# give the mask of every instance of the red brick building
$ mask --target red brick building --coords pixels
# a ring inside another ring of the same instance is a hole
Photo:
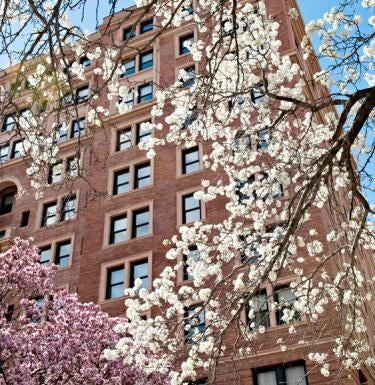
[[[218,200],[199,207],[190,197],[199,188],[201,180],[211,177],[202,167],[203,144],[189,150],[169,145],[159,149],[156,157],[150,161],[137,145],[155,133],[140,130],[140,123],[150,120],[155,88],[173,84],[180,68],[200,70],[184,47],[184,41],[197,39],[197,31],[188,23],[158,35],[157,21],[146,17],[136,28],[132,40],[135,49],[124,50],[123,57],[126,75],[137,90],[137,98],[128,101],[134,105],[130,112],[123,114],[116,113],[115,100],[108,101],[103,91],[98,98],[98,104],[104,105],[111,111],[102,128],[88,126],[86,115],[89,108],[86,102],[88,93],[100,86],[94,72],[95,64],[84,58],[87,81],[77,84],[77,115],[68,117],[68,131],[61,134],[58,140],[62,165],[47,171],[50,187],[42,199],[35,201],[26,172],[26,162],[18,153],[20,139],[12,131],[12,109],[8,110],[4,116],[0,139],[1,183],[0,234],[4,245],[13,237],[33,237],[41,252],[42,263],[54,262],[60,266],[55,285],[77,293],[81,300],[99,303],[103,309],[113,315],[124,315],[123,289],[132,286],[135,278],[141,278],[145,287],[151,288],[152,281],[166,266],[164,240],[174,235],[180,225],[198,218],[217,221],[226,217],[222,202]],[[341,385],[366,383],[355,376],[329,379],[323,377],[313,363],[306,361],[307,345],[296,346],[292,351],[281,352],[275,341],[280,338],[288,339],[288,326],[279,324],[275,312],[270,311],[269,326],[272,330],[261,342],[262,347],[258,355],[236,363],[228,362],[229,370],[219,370],[218,382],[264,385],[293,384],[292,377],[305,371],[308,379],[304,384],[333,384],[339,378]],[[313,59],[303,61],[300,44],[304,31],[303,19],[291,20],[287,15],[289,8],[296,7],[295,0],[267,0],[267,11],[280,21],[280,35],[283,53],[290,56],[310,75],[318,71],[318,62]],[[115,27],[112,34],[108,34],[106,28],[107,18],[92,38],[105,46],[112,44],[112,39],[118,44],[132,32],[129,28],[140,14],[136,12],[129,18],[126,10],[116,14],[110,21]],[[312,219],[317,230],[326,235],[329,219],[327,211],[316,209]],[[316,351],[326,350],[332,340],[332,330],[325,330]],[[7,90],[13,84],[16,68],[10,68],[0,81]],[[326,92],[317,85],[306,89],[307,95],[311,97]],[[181,283],[190,278],[181,271],[179,277]],[[77,156],[81,177],[75,178]],[[266,287],[267,296],[273,297],[271,287]],[[279,285],[285,285],[290,279],[287,275]],[[364,269],[374,269],[368,266],[364,261]]]

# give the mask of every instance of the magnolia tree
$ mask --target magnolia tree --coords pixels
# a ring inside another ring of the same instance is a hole
[[[167,29],[188,21],[198,29],[198,41],[186,45],[200,68],[199,76],[181,70],[178,82],[167,87],[158,86],[152,121],[144,129],[154,129],[155,137],[141,146],[150,158],[156,156],[158,147],[171,144],[191,146],[205,142],[204,168],[212,171],[195,198],[208,203],[214,200],[221,202],[227,213],[225,220],[213,223],[208,220],[181,227],[178,234],[165,242],[166,257],[171,263],[154,282],[152,291],[136,288],[128,291],[127,315],[131,322],[116,326],[115,331],[125,336],[105,356],[110,359],[122,358],[124,365],[139,365],[140,369],[167,375],[172,384],[187,382],[202,375],[214,379],[217,366],[222,358],[230,356],[235,362],[257,354],[267,342],[270,310],[273,315],[273,324],[289,324],[285,334],[273,343],[282,351],[301,349],[326,377],[365,368],[370,376],[374,371],[373,311],[374,269],[370,257],[375,247],[372,223],[374,211],[368,200],[374,188],[372,172],[374,148],[373,133],[375,97],[374,76],[374,16],[370,17],[374,0],[346,0],[307,27],[299,49],[300,60],[315,61],[311,40],[317,34],[321,41],[318,56],[324,59],[325,70],[311,73],[289,56],[282,54],[283,47],[279,37],[280,20],[268,14],[264,2],[200,1],[192,13],[189,1],[144,1],[137,2],[142,11],[133,28],[144,15],[156,14],[159,28],[156,37]],[[38,192],[43,192],[45,166],[56,161],[58,148],[53,144],[60,121],[42,132],[38,129],[51,114],[78,114],[73,108],[65,109],[67,92],[73,92],[73,81],[85,79],[84,64],[77,57],[95,61],[98,87],[90,95],[87,119],[95,127],[101,126],[110,112],[106,104],[98,101],[104,90],[109,100],[115,99],[119,114],[128,112],[132,86],[131,82],[119,82],[118,75],[124,72],[120,60],[123,49],[130,48],[128,39],[121,46],[102,44],[87,37],[80,29],[68,24],[69,1],[36,4],[32,1],[11,1],[2,6],[4,54],[24,21],[34,20],[39,41],[30,40],[20,55],[19,79],[26,79],[33,89],[29,103],[50,103],[39,113],[19,113],[18,129],[26,136],[25,151],[32,156],[28,171]],[[195,258],[187,258],[187,272],[194,282],[185,285],[177,284],[178,271],[183,268],[183,255],[189,255],[192,245],[196,246]],[[14,105],[17,91],[3,91],[4,106]],[[277,289],[286,276],[292,277],[287,289]],[[145,320],[139,314],[151,310],[155,317]],[[289,9],[290,20],[300,17],[297,9]],[[39,48],[44,56],[31,60]],[[102,31],[110,36],[115,26]],[[369,16],[363,20],[356,14],[361,12]],[[328,223],[319,223],[324,216]]]
[[[52,267],[40,265],[37,250],[31,246],[30,241],[16,239],[14,246],[0,256],[0,385],[25,384],[31,385],[42,384],[119,384],[123,385],[164,383],[161,378],[144,372],[140,367],[134,364],[126,365],[122,360],[116,359],[109,361],[104,358],[105,349],[114,348],[119,341],[119,336],[112,329],[123,320],[111,318],[96,305],[89,303],[80,303],[75,295],[54,289],[53,280],[55,272]]]

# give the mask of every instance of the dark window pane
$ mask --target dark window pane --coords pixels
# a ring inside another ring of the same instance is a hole
[[[185,174],[200,170],[199,150],[198,146],[192,148],[183,150],[182,153],[182,173]]]
[[[57,207],[57,203],[55,201],[54,203],[46,204],[44,206],[43,211],[41,227],[52,225],[55,223],[56,223]]]
[[[128,128],[118,131],[117,132],[117,138],[116,147],[116,151],[119,151],[130,148],[131,146],[131,129],[129,128]]]
[[[124,41],[135,37],[135,29],[134,31],[132,27],[130,27],[123,30],[123,39]]]
[[[40,264],[47,264],[50,262],[51,258],[51,245],[40,248],[39,254],[40,256]]]
[[[148,83],[138,87],[138,103],[141,103],[146,102],[152,100],[153,94],[153,87],[151,83]]]
[[[298,312],[297,312],[292,304],[296,301],[296,297],[293,291],[287,286],[276,288],[275,293],[275,301],[278,305],[278,308],[276,312],[277,320],[277,324],[280,325],[298,320],[299,316]],[[293,316],[291,320],[284,319],[284,310],[288,310],[292,312]]]
[[[150,184],[151,182],[151,174],[150,176],[151,171],[151,167],[149,162],[147,162],[147,163],[135,166],[135,173],[134,188],[141,188],[146,186]]]
[[[144,70],[153,67],[153,51],[151,50],[140,54],[140,58],[139,67],[140,70]]]
[[[61,268],[68,267],[69,265],[70,256],[71,252],[71,244],[70,240],[58,243],[56,247],[56,251],[55,264],[59,266]]]
[[[201,205],[200,201],[194,198],[194,194],[189,194],[182,197],[182,204],[183,222],[184,224],[193,222],[198,221],[201,219]]]
[[[68,138],[68,128],[64,123],[63,125],[59,125],[54,133],[54,143],[56,144],[61,143],[67,140]]]
[[[106,299],[118,298],[124,295],[124,268],[122,264],[121,266],[109,269],[107,273]]]
[[[261,326],[266,327],[270,327],[269,314],[268,307],[267,296],[265,292],[261,292],[260,294],[256,295],[250,300],[249,304],[247,318],[248,316],[248,323],[249,327],[253,330],[257,330]]]
[[[194,279],[194,277],[190,272],[191,261],[192,262],[198,262],[200,258],[200,254],[196,246],[192,246],[190,247],[189,248],[189,253],[184,255],[184,280],[190,280]]]
[[[0,215],[10,213],[12,210],[16,192],[13,188],[7,188],[1,193],[0,208]]]
[[[21,227],[26,227],[28,225],[30,213],[30,210],[23,212],[21,218],[20,227],[23,228]]]
[[[81,57],[79,63],[84,67],[88,67],[92,64],[90,59],[86,56],[82,56],[84,57]]]
[[[5,116],[3,122],[2,129],[3,133],[5,131],[10,131],[14,129],[15,127],[15,114],[10,114]]]
[[[146,142],[150,140],[152,134],[150,129],[146,129],[142,123],[138,123],[136,127],[136,144],[138,144],[142,142]]]
[[[80,118],[82,119],[72,121],[72,128],[70,137],[72,138],[76,138],[81,137],[85,134],[85,118]]]
[[[205,331],[205,317],[204,310],[196,306],[190,307],[185,311],[185,317],[190,317],[186,321],[185,331],[186,341],[187,344],[190,344],[194,342],[194,340],[199,340],[202,336]]]
[[[11,159],[15,159],[21,157],[24,152],[23,145],[23,140],[18,140],[13,143],[13,145],[11,155]]]
[[[78,157],[72,157],[67,160],[66,171],[67,177],[70,179],[72,179],[78,176],[79,172],[79,161]]]
[[[268,129],[264,129],[257,132],[257,149],[261,151],[267,149],[269,141],[269,131]]]
[[[129,169],[123,169],[125,170],[116,171],[114,174],[114,178],[113,195],[121,194],[129,191]]]
[[[9,158],[9,148],[10,148],[9,144],[5,144],[0,147],[0,163],[6,162]]]
[[[79,88],[76,91],[76,103],[82,103],[88,100],[89,94],[89,87],[87,86]]]
[[[151,31],[153,28],[153,19],[151,19],[141,22],[140,27],[140,33],[142,34],[146,32]]]
[[[111,245],[112,244],[122,242],[126,240],[127,224],[127,217],[126,215],[122,215],[120,216],[111,218],[110,240]]]
[[[195,81],[196,74],[195,73],[195,66],[191,66],[184,69],[185,73],[183,77],[181,79],[182,83],[182,87],[189,87],[193,85]]]
[[[194,41],[194,33],[187,35],[179,38],[179,54],[182,55],[190,53],[190,51],[186,46],[187,43],[193,43]]]
[[[59,182],[62,180],[62,171],[63,167],[62,166],[62,162],[59,162],[55,164],[50,166],[48,176],[48,183],[51,184]]]
[[[135,280],[138,278],[142,280],[142,284],[140,288],[148,288],[148,261],[147,259],[145,260],[137,261],[132,263],[131,265],[130,286],[130,287],[134,287],[135,283]]]
[[[132,237],[134,238],[144,236],[149,234],[149,208],[145,208],[145,209],[138,210],[133,212],[133,222]]]
[[[123,71],[122,77],[131,75],[135,73],[135,58],[131,58],[131,59],[124,61],[122,64],[124,68],[124,73]]]
[[[73,219],[75,216],[76,197],[75,196],[71,196],[64,199],[62,206],[61,220],[64,221]]]

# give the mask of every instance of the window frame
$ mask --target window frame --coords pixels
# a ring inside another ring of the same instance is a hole
[[[51,239],[51,240],[39,243],[35,246],[40,250],[49,248],[50,252],[50,257],[48,261],[43,264],[46,265],[50,265],[55,263],[57,250],[57,245],[67,242],[70,242],[70,247],[69,262],[66,266],[62,267],[58,265],[58,271],[63,270],[71,268],[74,254],[75,238],[75,234],[71,233],[66,235]],[[37,253],[40,255],[40,252]]]
[[[147,289],[151,290],[152,284],[152,268],[153,254],[151,250],[146,252],[125,257],[126,258],[119,259],[105,263],[101,264],[100,273],[99,296],[99,304],[104,303],[110,302],[123,299],[125,295],[116,298],[110,299],[106,299],[107,275],[107,271],[113,267],[120,266],[124,266],[124,288],[126,289],[131,288],[131,276],[130,278],[131,270],[131,264],[135,264],[139,261],[146,261],[147,259],[148,264]]]
[[[188,148],[182,148],[181,151],[181,175],[189,175],[191,174],[202,170],[202,163],[201,150],[199,144],[198,145]],[[198,158],[197,162],[196,160],[192,162],[186,162],[186,155],[188,155],[193,153],[195,152],[199,153],[198,154]],[[191,165],[191,164],[195,164],[197,163],[198,165],[198,169],[188,172],[187,171],[187,167]]]
[[[141,35],[151,31],[154,30],[154,26],[155,27],[153,18],[149,18],[151,19],[147,19],[140,22],[139,30],[139,34]],[[146,29],[143,28],[147,27],[146,28]]]
[[[139,56],[138,70],[140,71],[144,71],[153,68],[154,62],[154,55],[153,48],[152,48],[148,50],[140,53]],[[150,60],[143,62],[143,58],[151,54],[151,60]]]
[[[192,224],[197,221],[201,221],[202,219],[202,201],[200,200],[196,200],[194,197],[194,192],[193,192],[182,195],[181,200],[182,198],[182,223],[185,225]],[[199,219],[193,221],[187,222],[187,215],[191,212],[196,212],[194,211],[199,211]],[[188,209],[186,207],[186,200],[190,198],[192,198],[198,202],[198,206]]]
[[[258,378],[258,374],[264,373],[272,371],[275,371],[276,375],[276,379],[277,385],[295,385],[293,384],[286,384],[286,369],[296,367],[303,367],[305,374],[305,381],[306,385],[309,385],[308,379],[308,375],[305,361],[299,360],[297,361],[293,361],[285,363],[281,363],[277,365],[268,366],[257,368],[252,369],[252,372],[254,381],[254,385],[260,385]]]
[[[150,81],[143,84],[139,85],[138,85],[137,89],[138,93],[137,100],[137,104],[141,104],[151,102],[154,97],[153,83],[154,82]],[[146,94],[142,95],[142,90],[146,89],[146,88],[150,87],[151,92]]]
[[[190,50],[187,49],[189,48],[184,47],[184,43],[188,41],[192,41],[193,44],[195,41],[195,36],[194,31],[190,31],[187,33],[185,33],[179,36],[178,37],[178,56],[183,56],[191,54]]]
[[[142,239],[153,235],[153,201],[149,200],[137,205],[130,207],[126,209],[122,209],[107,213],[105,215],[104,231],[103,242],[102,248],[104,249],[115,246],[123,244],[127,242],[134,241],[138,239]],[[142,210],[148,208],[149,214],[149,220],[148,224],[149,226],[149,230],[148,234],[141,236],[133,237],[133,213],[138,212]],[[111,237],[111,224],[112,218],[118,217],[126,214],[127,218],[127,227],[126,236],[124,240],[120,242],[114,243],[110,243]]]

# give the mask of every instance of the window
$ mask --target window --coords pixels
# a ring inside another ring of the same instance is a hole
[[[131,128],[127,128],[117,131],[116,144],[116,151],[121,151],[127,149],[131,147]]]
[[[190,114],[188,116],[185,120],[183,124],[182,130],[183,129],[189,129],[192,124],[196,121],[198,117],[198,113],[197,108],[195,105],[191,110]]]
[[[197,171],[200,169],[199,148],[198,146],[187,149],[182,150],[182,174],[186,174]]]
[[[257,150],[260,151],[267,149],[269,142],[269,131],[268,129],[264,129],[257,132]]]
[[[135,58],[131,58],[131,59],[124,61],[122,64],[124,68],[124,72],[123,73],[121,76],[122,77],[131,75],[135,73]]]
[[[251,98],[251,101],[255,104],[259,104],[265,101],[265,96],[263,92],[261,90],[257,89],[253,89],[250,94]],[[261,89],[264,87],[262,86],[258,87]]]
[[[262,326],[266,328],[270,326],[269,312],[268,308],[267,295],[265,291],[260,293],[257,295],[253,296],[249,302],[247,318],[247,322],[249,326],[252,330],[256,330]]]
[[[186,343],[191,344],[195,341],[199,340],[204,335],[205,329],[205,317],[204,310],[198,306],[193,306],[186,309],[185,314],[186,319],[185,332]]]
[[[130,107],[134,105],[134,94],[132,90],[129,90],[127,96],[125,97],[120,97],[119,99],[119,103],[123,103]]]
[[[277,324],[280,325],[296,321],[298,321],[300,317],[298,313],[294,308],[293,304],[296,300],[296,296],[289,286],[283,286],[275,289],[275,301],[279,305],[276,312]]]
[[[151,138],[151,131],[149,128],[145,128],[145,125],[141,123],[138,123],[136,126],[136,145],[137,145],[142,142],[146,142],[150,140]]]
[[[61,143],[66,141],[68,137],[68,126],[67,128],[66,124],[63,124],[58,126],[56,131],[54,133],[54,143],[57,144]]]
[[[182,10],[188,15],[192,15],[194,13],[193,4],[191,3],[190,2],[189,6],[183,5]]]
[[[43,207],[43,212],[42,216],[41,227],[45,227],[56,223],[57,207],[57,202],[54,202],[46,204]]]
[[[116,217],[111,218],[110,239],[110,244],[114,244],[125,241],[126,240],[127,224],[127,216],[125,215],[121,215]]]
[[[258,179],[260,187],[258,188],[256,193],[258,198],[260,198],[264,200],[264,201],[270,198],[270,197],[275,200],[277,199],[281,199],[284,195],[282,183],[281,185],[276,178],[270,178],[268,174],[266,173],[261,173],[259,174],[258,175]]]
[[[76,91],[76,102],[77,104],[82,103],[88,100],[89,94],[89,87],[87,86],[83,86],[85,87],[78,88]]]
[[[69,136],[72,138],[77,138],[83,136],[85,133],[85,118],[81,118],[77,121],[78,120],[73,120],[72,123],[71,135]]]
[[[6,189],[1,192],[0,207],[0,215],[10,213],[12,210],[16,192],[16,190],[12,187]]]
[[[251,176],[246,179],[248,180],[243,181],[239,181],[237,184],[236,193],[238,197],[239,203],[243,204],[245,205],[251,198],[256,199],[256,194],[254,190],[255,175],[251,175]]]
[[[129,286],[134,288],[135,284],[135,281],[137,278],[142,280],[142,284],[139,288],[148,288],[148,258],[143,260],[136,261],[132,263],[131,262],[130,282]]]
[[[84,56],[80,58],[79,62],[83,67],[87,67],[91,66],[92,62],[91,61],[87,56]]]
[[[6,234],[6,230],[0,230],[0,240],[5,238]]]
[[[60,98],[60,104],[62,107],[71,105],[72,103],[73,105],[73,97],[71,93],[68,93],[66,94]]]
[[[56,248],[56,254],[54,263],[60,267],[61,268],[67,267],[69,266],[71,250],[71,241],[69,240],[67,241],[57,243]]]
[[[179,54],[182,55],[188,54],[190,53],[190,49],[186,47],[189,45],[194,42],[194,35],[192,32],[191,34],[183,36],[179,38]]]
[[[359,380],[360,385],[370,385],[370,384],[367,379],[363,372],[360,370],[358,370],[358,374]]]
[[[140,54],[139,61],[139,69],[140,71],[143,70],[153,67],[153,50],[150,50],[146,52]]]
[[[153,19],[149,19],[149,20],[144,21],[140,23],[140,34],[142,34],[152,30],[153,28]]]
[[[149,223],[150,219],[149,214],[149,209],[148,207],[143,209],[137,210],[133,212],[132,234],[133,239],[134,238],[141,237],[149,234]]]
[[[18,140],[14,142],[13,143],[11,154],[11,159],[15,159],[20,157],[22,156],[24,152],[23,145],[23,140]]]
[[[10,146],[8,143],[3,145],[0,148],[0,163],[6,162],[8,160],[9,154],[9,150]]]
[[[241,237],[242,244],[241,253],[241,263],[253,264],[257,263],[258,260],[261,255],[260,248],[263,242],[260,234],[256,233],[251,233]]]
[[[138,87],[138,103],[141,103],[146,102],[152,100],[153,94],[153,88],[152,83],[148,83]]]
[[[79,175],[79,159],[77,156],[73,156],[75,157],[68,158],[66,162],[66,175],[68,179],[73,179]]]
[[[195,81],[196,74],[195,73],[195,67],[194,65],[183,69],[184,72],[182,76],[181,74],[182,82],[182,87],[189,87],[193,85]]]
[[[72,196],[68,197],[63,200],[62,205],[61,221],[64,221],[74,219],[75,215],[76,203],[75,204],[76,198],[75,194]]]
[[[2,132],[9,131],[13,130],[15,127],[16,122],[15,121],[15,114],[9,114],[4,117],[2,128]]]
[[[183,259],[184,257],[184,262],[183,279],[186,280],[193,280],[194,278],[193,274],[191,272],[191,268],[192,264],[198,262],[200,258],[200,254],[197,248],[197,246],[193,245],[195,246],[191,246],[190,245],[188,254],[184,254]]]
[[[123,40],[125,41],[131,39],[135,37],[135,29],[133,27],[129,27],[123,30]]]
[[[113,195],[116,195],[124,193],[129,191],[129,169],[128,168],[114,172],[113,193]]]
[[[111,299],[121,297],[124,295],[124,268],[121,264],[121,266],[115,267],[107,270],[107,277],[106,294],[105,299]]]
[[[52,255],[51,249],[51,245],[47,246],[46,246],[39,249],[40,261],[39,259],[40,264],[47,264],[50,262],[51,258],[51,253]]]
[[[143,164],[137,165],[135,166],[134,187],[135,189],[144,187],[150,184],[151,182],[151,169],[150,162],[148,162]]]
[[[20,224],[21,229],[23,227],[26,227],[28,225],[30,214],[30,210],[22,212]]]
[[[255,385],[307,385],[306,372],[304,363],[296,363],[294,364],[286,364],[273,367],[265,369],[260,369],[254,370]]]
[[[194,198],[194,193],[192,193],[182,196],[182,220],[183,224],[191,223],[197,221],[201,220],[201,201]]]
[[[49,167],[48,178],[48,184],[51,184],[56,183],[61,181],[63,176],[62,174],[63,166],[61,161],[60,161]]]

